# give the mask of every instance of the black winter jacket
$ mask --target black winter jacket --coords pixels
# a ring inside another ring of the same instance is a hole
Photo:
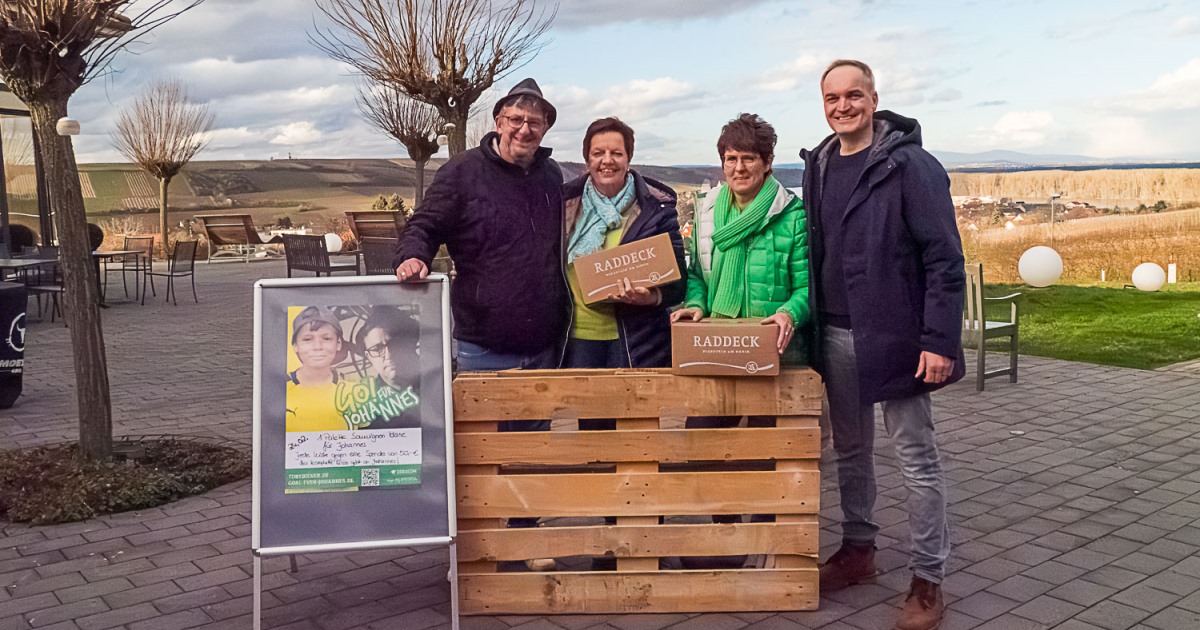
[[[445,243],[458,273],[450,294],[456,338],[499,352],[533,354],[565,341],[572,300],[565,279],[562,188],[563,174],[547,148],[540,148],[529,170],[503,160],[492,145],[498,134],[491,132],[482,139],[479,146],[455,156],[439,169],[424,199],[399,236],[394,266],[412,257],[430,265],[439,246]]]
[[[670,236],[677,264],[681,274],[681,280],[660,287],[663,299],[658,306],[646,307],[616,304],[615,309],[619,335],[631,368],[667,367],[671,366],[671,341],[669,315],[670,308],[682,302],[686,291],[686,267],[676,205],[677,194],[666,184],[650,178],[645,178],[633,170],[635,198],[639,211],[622,235],[621,244],[628,243],[665,233]],[[574,225],[588,174],[564,184],[564,195],[568,222]]]
[[[918,121],[886,111],[875,112],[873,139],[864,170],[850,198],[842,222],[843,271],[848,293],[861,401],[868,403],[905,398],[961,380],[965,372],[961,336],[965,283],[964,260],[945,169],[922,146]],[[823,258],[821,188],[829,155],[841,145],[833,134],[812,151],[800,153],[806,162],[803,179],[804,203],[809,210],[810,242],[813,277],[818,277]],[[939,385],[928,385],[914,377],[922,350],[956,359],[951,377]]]

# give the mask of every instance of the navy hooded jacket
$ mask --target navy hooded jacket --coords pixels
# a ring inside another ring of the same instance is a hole
[[[529,170],[503,160],[492,145],[498,135],[494,131],[484,136],[479,146],[455,156],[439,169],[422,202],[399,236],[394,266],[414,257],[429,266],[440,245],[445,244],[458,272],[450,295],[456,338],[502,353],[536,354],[565,341],[572,303],[565,276],[562,187],[563,179],[560,167],[550,158],[551,148],[539,148]]]
[[[956,382],[965,374],[961,337],[965,284],[964,260],[945,168],[922,147],[918,121],[880,110],[874,115],[874,135],[862,174],[849,200],[842,223],[843,270],[848,294],[861,401],[867,403],[906,398]],[[830,154],[841,147],[836,135],[829,136],[815,150],[800,153],[806,162],[803,178],[804,201],[809,210],[811,269],[819,270],[823,259],[821,188]],[[942,384],[930,385],[915,377],[921,351],[928,351],[956,360],[951,376]],[[813,327],[816,342],[820,342],[819,325]],[[821,369],[819,344],[815,364]]]

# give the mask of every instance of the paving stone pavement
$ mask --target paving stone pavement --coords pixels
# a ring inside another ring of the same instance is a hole
[[[942,629],[1179,630],[1200,626],[1200,375],[1170,371],[1143,371],[1022,357],[1020,384],[993,379],[982,394],[967,380],[934,395],[939,441],[946,464],[954,547],[945,584],[949,608]],[[251,628],[250,483],[246,480],[160,508],[44,528],[0,522],[0,630],[44,628],[53,630]],[[250,438],[252,281],[286,275],[280,261],[198,266],[199,305],[184,291],[179,305],[120,303],[120,287],[109,287],[114,304],[103,312],[113,398],[115,435],[173,434],[229,440],[248,448]],[[447,551],[403,549],[303,556],[294,574],[283,557],[266,560],[265,627],[298,630],[448,628]],[[890,628],[908,585],[904,489],[886,438],[877,443],[881,574],[878,583],[827,595],[816,613],[530,616],[463,618],[465,630],[520,630],[787,629],[866,630]],[[68,331],[56,322],[29,325],[24,395],[14,408],[0,412],[0,449],[73,440],[76,420]],[[822,557],[829,556],[839,539],[834,521],[839,512],[834,475],[824,473]]]

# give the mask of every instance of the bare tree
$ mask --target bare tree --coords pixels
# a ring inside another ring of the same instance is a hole
[[[543,36],[555,18],[557,4],[549,11],[537,9],[538,0],[505,0],[497,4],[490,0],[318,0],[317,5],[333,26],[317,30],[310,36],[314,44],[336,60],[342,61],[375,82],[391,84],[414,99],[434,106],[444,121],[454,124],[448,135],[450,156],[465,150],[469,116],[473,105],[494,82],[530,60],[545,44]]]
[[[466,142],[468,146],[477,146],[485,135],[495,129],[495,123],[491,115],[491,107],[475,107],[470,116],[466,133]]]
[[[108,458],[112,447],[111,403],[103,337],[99,314],[99,288],[87,235],[86,218],[78,172],[70,136],[57,135],[56,122],[67,115],[68,100],[82,84],[106,72],[115,54],[153,29],[199,4],[202,0],[65,0],[4,0],[0,5],[0,78],[29,108],[39,156],[45,172],[50,204],[54,207],[65,281],[64,314],[72,337],[79,416],[80,450],[87,458]],[[141,12],[127,17],[120,13],[135,3]]]
[[[359,86],[358,104],[360,112],[369,122],[398,141],[405,147],[409,157],[414,161],[416,170],[415,205],[419,205],[423,199],[425,166],[433,155],[438,151],[437,134],[440,121],[436,111],[429,105],[415,101],[390,85],[361,82]]]
[[[187,89],[181,80],[155,81],[127,108],[120,112],[112,137],[114,145],[126,158],[140,166],[159,181],[159,232],[164,255],[168,250],[168,191],[171,181],[207,143],[204,134],[212,127],[214,116],[208,105],[189,102]]]

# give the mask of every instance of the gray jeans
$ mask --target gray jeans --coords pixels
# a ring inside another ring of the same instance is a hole
[[[823,331],[825,373],[829,415],[837,461],[838,480],[843,514],[843,539],[850,542],[873,542],[880,527],[872,520],[877,491],[873,455],[875,430],[874,405],[860,402],[853,338],[850,330],[827,326]],[[930,398],[928,393],[903,399],[884,401],[882,405],[885,427],[892,440],[907,491],[907,504],[912,543],[909,568],[915,575],[935,583],[942,583],[950,547],[946,513],[946,488],[934,436]]]

